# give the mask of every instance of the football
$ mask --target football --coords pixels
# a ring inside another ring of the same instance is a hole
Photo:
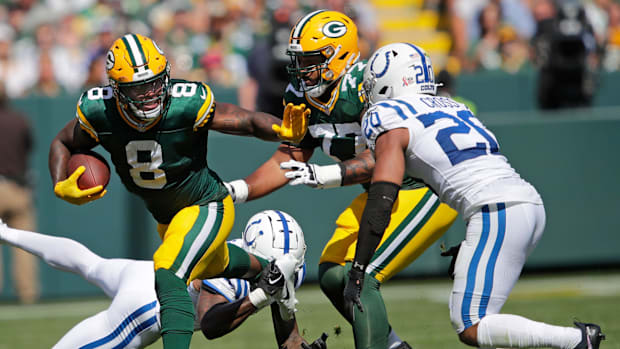
[[[86,189],[101,185],[105,188],[108,184],[110,179],[110,169],[107,162],[103,156],[93,151],[87,151],[89,152],[84,152],[73,154],[69,160],[67,171],[68,171],[67,176],[71,175],[79,166],[84,166],[86,170],[78,179],[78,187],[83,190]]]

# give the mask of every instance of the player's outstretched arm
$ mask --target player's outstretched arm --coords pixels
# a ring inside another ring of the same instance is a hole
[[[370,150],[366,150],[354,158],[346,161],[335,164],[323,166],[306,162],[294,161],[281,162],[280,168],[291,170],[284,175],[291,180],[288,184],[295,185],[303,184],[315,188],[330,188],[367,182],[370,180],[375,162]]]
[[[208,339],[216,339],[234,330],[240,325],[251,315],[256,311],[256,307],[251,303],[247,297],[233,302],[229,302],[223,296],[206,292],[202,290],[200,295],[198,313],[201,319],[200,326],[204,336]]]
[[[303,129],[307,128],[306,122],[307,118],[307,113],[301,112],[293,117],[289,117],[286,123],[278,118],[270,114],[250,111],[229,103],[218,103],[213,120],[212,124],[210,128],[217,131],[228,134],[237,135],[253,136],[268,141],[279,141],[283,140],[294,141],[300,141],[299,135],[301,131],[296,129]],[[272,127],[276,125],[279,127]]]
[[[352,159],[344,161],[342,163],[344,170],[342,181],[342,186],[364,183],[370,181],[375,165],[375,160],[369,148]]]
[[[244,179],[240,179],[225,183],[235,203],[239,203],[256,199],[266,195],[278,189],[287,184],[289,180],[286,176],[287,170],[281,168],[280,163],[293,160],[302,161],[307,161],[312,155],[313,149],[304,149],[287,144],[281,144],[271,158],[266,161],[251,174]]]

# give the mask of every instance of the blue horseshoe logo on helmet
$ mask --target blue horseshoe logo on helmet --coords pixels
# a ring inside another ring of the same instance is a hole
[[[386,64],[382,71],[378,73],[374,71],[373,67],[375,62],[379,55],[379,53],[375,54],[371,63],[370,70],[376,73],[376,78],[380,78],[386,73],[390,63],[390,51],[386,51],[385,53],[386,59]]]
[[[256,236],[250,241],[247,240],[247,236],[246,234],[249,229],[252,225],[258,224],[262,221],[261,220],[260,218],[259,220],[251,222],[248,226],[243,235],[243,237],[247,245],[248,246],[252,246],[252,245],[255,241],[257,237]],[[263,235],[264,234],[263,231],[259,231],[259,235]]]

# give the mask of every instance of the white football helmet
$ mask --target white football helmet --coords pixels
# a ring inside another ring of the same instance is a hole
[[[297,221],[288,214],[278,210],[265,210],[254,215],[249,220],[242,235],[242,248],[246,251],[268,260],[273,260],[286,254],[290,254],[298,260],[297,268],[303,268],[306,245],[303,232]]]
[[[373,53],[364,71],[363,93],[367,103],[375,103],[385,99],[393,98],[407,94],[426,94],[435,95],[437,87],[434,76],[431,60],[427,53],[421,48],[409,43],[393,43],[382,47]]]

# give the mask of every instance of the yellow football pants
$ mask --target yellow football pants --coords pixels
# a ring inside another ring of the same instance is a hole
[[[235,214],[233,202],[229,195],[222,201],[212,202],[202,206],[195,205],[184,208],[175,215],[169,224],[158,224],[158,232],[163,242],[156,251],[153,258],[155,269],[163,268],[171,270],[179,277],[187,281],[210,278],[223,272],[229,263],[229,255],[226,241],[233,226]]]
[[[391,220],[372,258],[367,270],[372,275],[380,282],[386,281],[406,267],[417,258],[442,235],[444,234],[457,217],[457,212],[445,204],[440,203],[439,198],[426,188],[409,190],[401,190],[391,212]],[[319,264],[328,262],[342,265],[354,259],[355,251],[361,217],[367,201],[367,193],[363,193],[355,198],[352,202],[338,218],[336,222],[337,227],[324,249]]]

